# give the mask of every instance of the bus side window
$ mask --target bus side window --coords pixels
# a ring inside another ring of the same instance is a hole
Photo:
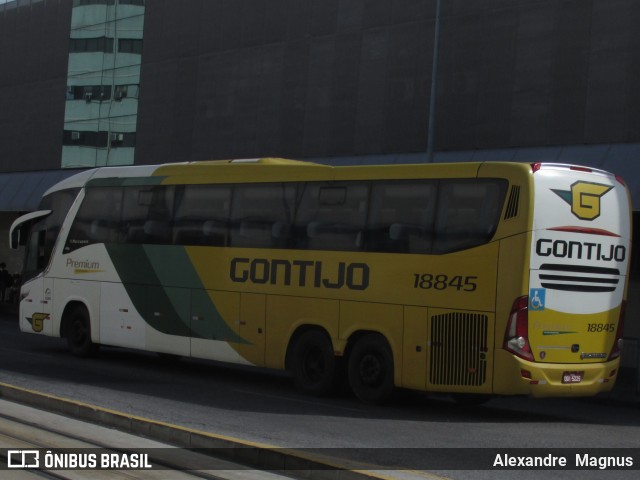
[[[507,181],[494,179],[480,180],[462,180],[442,181],[440,186],[436,227],[436,240],[434,246],[434,253],[447,253],[474,247],[489,242],[496,230],[505,196]]]
[[[173,243],[177,245],[193,245],[226,246],[228,242],[228,226],[232,187],[225,185],[188,185],[177,189],[176,194],[175,209],[173,223]]]
[[[290,235],[295,203],[296,184],[290,183],[275,183],[271,184],[250,184],[236,185],[233,197],[230,228],[230,245],[237,247],[270,248],[286,248],[290,246]]]
[[[369,190],[369,182],[338,182],[334,183],[307,183],[296,217],[295,228],[298,243],[297,247],[315,250],[326,250],[355,251],[362,250],[364,246],[364,236],[367,214]]]
[[[139,244],[169,244],[173,241],[172,237],[171,222],[173,206],[173,198],[174,188],[170,186],[133,186],[124,188],[124,198],[122,212],[122,226],[126,243]]]
[[[83,201],[75,217],[65,244],[64,253],[68,253],[79,248],[96,243],[115,243],[121,239],[121,230],[120,217],[122,198],[122,189],[118,187],[91,187],[86,189]]]
[[[432,247],[433,227],[435,212],[437,185],[436,181],[416,181],[374,182],[372,189],[371,209],[367,237],[367,247],[368,251],[407,253],[431,253]]]

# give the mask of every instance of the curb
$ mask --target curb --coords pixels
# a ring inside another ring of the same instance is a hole
[[[400,478],[439,479],[444,478],[427,472],[409,471],[390,471],[378,466],[370,465],[308,453],[196,430],[129,414],[0,382],[0,399],[22,404],[71,417],[173,445],[179,448],[215,449],[216,457],[243,465],[258,469],[292,475],[296,477],[314,480],[394,480]]]

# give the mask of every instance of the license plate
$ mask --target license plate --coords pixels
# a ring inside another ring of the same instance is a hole
[[[562,381],[563,384],[572,384],[579,383],[583,380],[584,372],[580,371],[576,371],[574,372],[563,372]]]

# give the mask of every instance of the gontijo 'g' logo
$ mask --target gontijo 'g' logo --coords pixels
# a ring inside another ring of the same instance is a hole
[[[38,333],[42,331],[44,327],[44,321],[49,319],[50,315],[47,313],[41,313],[35,312],[37,313],[33,313],[32,317],[26,317],[27,320],[31,325],[34,332]]]
[[[596,219],[601,214],[600,198],[612,189],[614,186],[588,182],[578,181],[571,185],[570,191],[552,189],[552,191],[558,195],[570,205],[572,213],[580,219],[590,221]]]

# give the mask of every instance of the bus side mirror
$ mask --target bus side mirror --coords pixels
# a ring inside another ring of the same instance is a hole
[[[10,248],[17,249],[21,246],[25,246],[27,241],[27,234],[26,229],[24,223],[11,231]]]
[[[30,229],[34,222],[51,214],[51,210],[43,210],[39,211],[33,212],[21,216],[14,221],[10,228],[9,243],[10,248],[15,249],[21,246],[25,246],[28,241],[29,233]]]

